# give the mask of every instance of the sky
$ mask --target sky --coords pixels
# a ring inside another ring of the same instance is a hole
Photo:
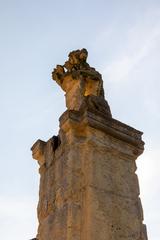
[[[30,148],[37,139],[47,140],[58,133],[59,123],[58,119],[65,110],[64,94],[60,88],[51,78],[51,73],[56,64],[62,64],[66,61],[68,53],[72,50],[86,48],[89,53],[88,62],[102,74],[104,82],[105,96],[111,108],[113,117],[135,128],[144,132],[143,139],[145,143],[145,151],[137,160],[139,182],[144,213],[144,221],[147,226],[149,240],[159,240],[160,208],[159,200],[160,196],[160,133],[159,129],[160,117],[160,24],[160,0],[149,0],[83,0],[79,1],[73,0],[64,1],[52,0],[0,0],[0,107],[1,111],[0,126],[1,169],[0,174],[0,238],[6,240],[28,240],[36,236],[37,226],[37,217],[36,208],[38,200],[39,178],[37,162],[32,159]]]

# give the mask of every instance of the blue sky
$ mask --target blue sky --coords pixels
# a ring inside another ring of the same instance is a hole
[[[159,240],[160,207],[159,203],[160,193],[160,164],[159,160],[160,154],[160,133],[159,129],[160,115],[160,60],[160,1],[134,0],[115,0],[111,1],[105,0],[57,1],[25,0],[0,0],[0,69],[1,73],[0,84],[0,107],[1,111],[0,128],[1,135],[0,142],[1,150],[0,191],[0,238],[7,240],[15,240],[30,239],[36,235],[37,225],[36,207],[38,199],[38,190],[39,180],[37,163],[31,157],[30,147],[38,139],[48,140],[52,136],[58,134],[58,118],[65,111],[64,94],[51,78],[51,72],[56,64],[63,64],[67,57],[69,51],[85,47],[89,52],[88,62],[100,72],[103,76],[106,98],[110,105],[113,117],[144,132],[145,152],[137,161],[142,201],[144,212],[145,222],[148,228],[149,239]]]

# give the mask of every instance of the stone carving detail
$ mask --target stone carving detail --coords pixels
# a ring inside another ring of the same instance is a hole
[[[104,98],[103,81],[100,73],[98,72],[86,62],[88,54],[86,49],[79,50],[73,51],[68,55],[69,59],[66,61],[64,65],[57,65],[52,74],[52,78],[57,82],[66,93],[66,105],[69,110],[78,110],[82,109],[82,105],[84,106],[87,101],[87,105],[91,105],[91,107],[101,111],[111,117],[110,109],[108,104]]]
[[[144,145],[141,132],[117,120],[112,118],[108,102],[104,99],[103,82],[100,74],[86,62],[88,53],[86,49],[70,52],[68,61],[62,66],[58,65],[53,72],[53,79],[59,84],[66,94],[66,104],[68,109],[62,115],[59,120],[60,126],[58,136],[54,136],[47,141],[38,140],[31,149],[33,158],[37,160],[39,165],[40,180],[39,201],[37,211],[39,223],[37,236],[35,240],[115,240],[147,240],[147,233],[145,224],[143,224],[143,211],[141,201],[139,197],[140,193],[138,179],[136,172],[136,160],[139,155],[143,153]]]

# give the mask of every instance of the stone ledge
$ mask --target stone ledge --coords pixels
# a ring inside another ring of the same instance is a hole
[[[98,114],[93,111],[87,111],[83,112],[72,110],[67,110],[67,111],[63,113],[59,120],[60,120],[60,128],[68,121],[69,121],[73,128],[81,127],[82,125],[89,126],[104,132],[116,138],[134,146],[140,149],[142,154],[144,147],[144,143],[141,138],[143,133],[139,131],[134,128],[127,125],[115,119]]]
[[[45,161],[44,156],[44,149],[46,145],[46,142],[43,141],[39,139],[39,140],[36,141],[31,148],[33,160],[34,159],[39,161],[37,162],[41,165],[43,165]]]

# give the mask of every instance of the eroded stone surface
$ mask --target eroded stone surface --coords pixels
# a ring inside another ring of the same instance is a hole
[[[103,81],[100,73],[98,72],[86,62],[88,54],[87,49],[77,50],[72,52],[68,55],[68,59],[63,66],[61,65],[57,65],[52,74],[52,78],[56,81],[65,92],[66,100],[66,105],[69,110],[79,110],[85,106],[92,105],[99,105],[99,109],[102,105],[103,107],[102,112],[106,108],[107,113],[111,116],[110,109],[108,103],[104,99]],[[100,98],[96,98],[97,95]],[[94,97],[89,98],[93,95]]]
[[[143,151],[144,147],[144,143],[141,138],[142,132],[128,126],[112,118],[109,106],[103,95],[102,80],[100,75],[86,63],[87,55],[87,51],[83,48],[82,50],[74,51],[69,54],[69,60],[62,66],[58,66],[53,73],[53,77],[66,93],[67,104],[68,110],[60,117],[60,126],[59,135],[50,139],[46,142],[39,140],[32,146],[33,156],[39,162],[40,184],[38,210],[38,215],[39,225],[37,237],[38,240],[142,240],[147,240],[146,226],[143,223],[143,212],[139,194],[140,194],[138,180],[136,173],[136,159]],[[91,88],[88,88],[87,81],[91,81]]]

